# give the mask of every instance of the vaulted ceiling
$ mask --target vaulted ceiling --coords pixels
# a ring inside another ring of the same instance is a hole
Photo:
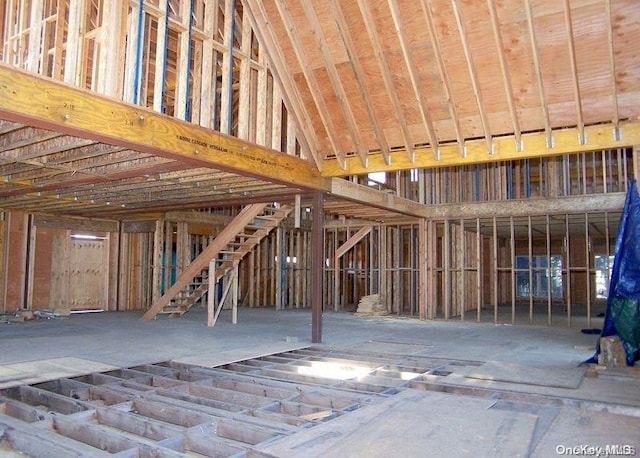
[[[322,190],[340,198],[326,203],[326,210],[340,216],[389,221],[391,211],[406,215],[423,215],[424,210],[396,196],[353,188],[352,183],[334,177],[385,171],[450,166],[640,145],[640,0],[236,0],[237,14],[250,21],[269,67],[282,90],[288,111],[298,127],[296,134],[311,151],[311,163],[146,110],[101,98],[0,65],[0,160],[2,208],[90,216],[123,217],[144,212],[289,199],[312,190]],[[198,151],[201,142],[210,146]]]
[[[540,155],[540,148],[556,146],[555,130],[570,128],[571,142],[587,149],[599,149],[588,126],[603,126],[618,138],[625,121],[637,121],[640,110],[640,4],[637,0],[342,0],[269,1],[245,0],[259,38],[267,48],[275,72],[290,95],[295,115],[308,130],[309,143],[317,148],[323,174],[337,175],[377,169],[409,168],[426,165],[448,165],[467,155],[470,149],[478,150],[475,160],[497,160],[491,154],[509,149],[513,156]]]

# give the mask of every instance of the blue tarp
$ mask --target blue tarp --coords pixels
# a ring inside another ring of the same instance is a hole
[[[639,357],[640,337],[640,200],[635,179],[630,181],[623,212],[618,230],[605,316],[601,337],[617,335],[621,340],[625,353],[627,366],[632,366]],[[596,362],[599,349],[599,343],[595,355],[587,362]]]

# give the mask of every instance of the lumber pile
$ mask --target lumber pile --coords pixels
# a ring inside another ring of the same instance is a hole
[[[377,316],[386,315],[389,313],[385,304],[381,302],[380,294],[373,294],[371,295],[363,296],[360,300],[355,315],[362,316]]]

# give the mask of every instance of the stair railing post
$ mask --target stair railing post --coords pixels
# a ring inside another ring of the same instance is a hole
[[[216,292],[217,288],[216,287],[217,283],[215,271],[215,267],[216,261],[214,257],[209,263],[208,287],[207,298],[207,326],[212,328],[215,323],[215,311],[216,301],[215,303],[217,297]]]
[[[237,309],[238,305],[238,291],[239,287],[238,268],[239,263],[236,259],[233,264],[233,272],[230,281],[232,281],[232,323],[237,325],[237,321],[238,311]]]

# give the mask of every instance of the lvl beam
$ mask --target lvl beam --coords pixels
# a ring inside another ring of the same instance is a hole
[[[206,167],[223,170],[304,189],[326,191],[328,186],[317,170],[307,161],[157,113],[145,108],[131,105],[110,99],[21,71],[5,65],[0,65],[0,118],[35,126],[177,160],[199,167]]]
[[[550,148],[547,143],[547,134],[543,132],[522,135],[522,147],[519,152],[513,136],[493,137],[493,154],[488,151],[485,139],[467,141],[465,145],[466,149],[466,157],[461,157],[458,143],[439,146],[440,160],[434,158],[430,147],[416,148],[414,161],[409,161],[406,149],[395,150],[390,153],[390,164],[386,163],[382,154],[369,154],[368,168],[363,167],[358,157],[347,157],[344,167],[334,159],[325,159],[322,169],[322,177],[333,177],[365,174],[375,171],[392,171],[425,168],[445,167],[553,156],[601,150],[629,147],[640,144],[640,120],[619,123],[619,139],[616,134],[616,125],[612,123],[584,126],[584,144],[580,144],[581,132],[579,128],[556,129],[552,131],[552,144]]]
[[[366,204],[373,207],[392,210],[397,213],[415,217],[425,216],[428,211],[428,207],[414,201],[392,194],[379,191],[375,189],[346,180],[337,178],[331,180],[330,194],[352,201]]]

